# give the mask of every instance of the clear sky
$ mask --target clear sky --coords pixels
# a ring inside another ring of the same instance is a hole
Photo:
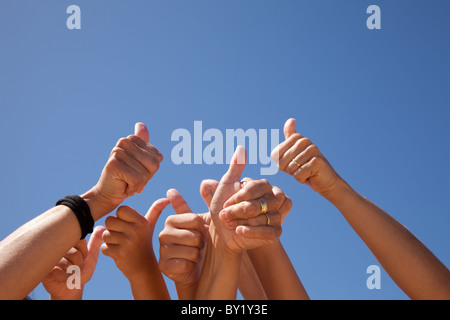
[[[170,155],[176,142],[171,141],[172,132],[180,127],[194,133],[194,121],[202,121],[203,129],[216,128],[225,135],[226,129],[279,129],[282,140],[282,125],[290,117],[297,118],[297,129],[316,144],[344,179],[358,191],[376,203],[411,230],[446,266],[450,266],[450,203],[450,147],[450,28],[448,24],[450,1],[318,0],[136,1],[50,1],[1,0],[0,5],[0,107],[1,167],[0,191],[1,209],[0,238],[4,238],[18,227],[46,210],[66,194],[82,194],[96,183],[111,150],[119,138],[133,133],[134,122],[143,121],[149,128],[151,141],[165,157],[160,169],[141,194],[124,202],[143,213],[170,188],[178,189],[196,213],[207,210],[198,192],[200,183],[205,178],[220,179],[228,165],[174,165]],[[282,172],[272,176],[260,176],[261,163],[248,166],[244,174],[256,179],[265,178],[292,197],[294,205],[283,226],[282,241],[311,299],[404,299],[408,298],[382,269],[380,290],[370,290],[366,287],[367,267],[378,262],[336,209],[324,199]],[[93,279],[85,288],[85,299],[132,299],[129,285],[112,260],[101,254]],[[67,7],[73,3],[81,8],[81,31],[66,28]],[[366,8],[373,3],[381,7],[381,30],[368,30]],[[155,253],[159,254],[158,236],[168,215],[175,213],[169,206],[160,218],[154,234]],[[47,292],[39,285],[32,294],[33,299],[48,299]],[[166,279],[172,298],[177,298],[172,282]]]

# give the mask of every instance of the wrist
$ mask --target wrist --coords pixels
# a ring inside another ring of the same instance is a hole
[[[235,232],[228,230],[222,230],[222,232],[219,232],[215,223],[210,223],[209,230],[211,245],[217,255],[226,259],[236,260],[238,258],[242,255],[243,251],[240,247],[233,243],[233,241],[223,234],[226,232]],[[222,222],[218,220],[217,224],[221,224]]]
[[[90,208],[92,216],[95,222],[100,219],[114,210],[117,207],[112,203],[93,187],[92,189],[81,195],[81,196],[86,202]]]
[[[50,294],[49,296],[49,300],[82,300],[83,290],[83,288],[79,289],[75,289],[69,290],[71,291],[64,295],[60,295]]]
[[[136,267],[130,268],[126,270],[121,270],[124,275],[129,281],[131,283],[137,283],[142,281],[151,279],[155,271],[159,273],[159,267],[156,258],[153,253],[153,255],[147,257],[139,263]]]
[[[333,188],[330,189],[325,192],[320,193],[321,195],[334,205],[336,206],[345,199],[346,196],[352,192],[354,192],[353,190],[347,182],[341,178],[339,178],[335,183]]]

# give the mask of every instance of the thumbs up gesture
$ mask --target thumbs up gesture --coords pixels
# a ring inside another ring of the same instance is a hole
[[[135,124],[135,134],[127,137],[121,138],[113,149],[97,184],[92,191],[97,195],[96,199],[101,198],[101,206],[102,210],[96,210],[92,213],[93,217],[98,212],[102,212],[96,217],[94,217],[95,220],[115,209],[119,205],[127,198],[143,191],[145,186],[159,168],[159,165],[163,158],[161,154],[153,145],[149,144],[149,134],[146,126],[142,123]]]
[[[339,182],[343,181],[317,147],[307,138],[296,132],[295,123],[295,119],[290,118],[285,122],[284,129],[285,141],[281,143],[272,151],[271,156],[277,164],[279,169],[293,176],[300,183],[309,185],[315,191],[327,198],[336,188]]]
[[[103,254],[114,259],[117,266],[127,278],[146,273],[155,258],[152,243],[152,237],[156,223],[162,211],[171,202],[167,199],[160,199],[153,203],[145,217],[129,206],[122,206],[117,209],[116,216],[108,216],[105,221],[105,226],[107,230],[103,233],[103,239],[104,243],[101,248]]]
[[[245,166],[245,149],[239,145],[231,161],[229,169],[222,178],[218,185],[211,202],[210,209],[212,223],[209,228],[211,239],[215,247],[229,252],[233,254],[239,254],[246,250],[253,249],[265,245],[270,244],[281,235],[281,223],[282,217],[279,211],[280,206],[280,202],[272,192],[272,187],[267,180],[247,181],[252,179],[243,179],[246,181],[241,182],[241,176]],[[266,205],[266,212],[262,212],[261,201]],[[244,188],[243,182],[247,182]]]

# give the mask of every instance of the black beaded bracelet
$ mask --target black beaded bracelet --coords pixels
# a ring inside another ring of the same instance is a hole
[[[94,223],[90,209],[88,205],[84,199],[79,196],[75,195],[69,195],[64,198],[57,201],[56,206],[60,205],[64,205],[70,208],[75,214],[79,222],[81,229],[82,234],[80,239],[84,239],[88,234],[93,232]]]

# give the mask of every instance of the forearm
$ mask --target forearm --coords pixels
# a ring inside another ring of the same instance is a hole
[[[210,239],[209,241],[204,263],[197,289],[195,298],[199,300],[232,300],[236,299],[241,258],[241,254],[232,254],[221,248],[213,246]]]
[[[64,206],[58,206],[47,211],[19,228],[0,243],[0,281],[2,289],[0,292],[0,299],[22,299],[34,289],[59,261],[69,249],[79,241],[80,237],[81,231],[77,218],[71,210]]]
[[[175,282],[175,285],[179,301],[180,300],[192,300],[196,298],[197,283],[195,284],[191,284],[191,285]]]
[[[73,246],[80,240],[81,228],[76,215],[67,207],[62,205],[54,207],[20,227],[0,243],[0,282],[2,286],[0,293],[0,299],[22,299],[38,285],[65,254]],[[97,220],[107,213],[106,205],[94,191],[88,191],[82,196],[90,207],[94,220]]]
[[[413,299],[450,299],[450,272],[411,232],[388,214],[353,190],[348,184],[342,182],[337,188],[335,193],[328,195],[327,199],[334,204],[355,231],[365,243],[389,275],[408,296]]]
[[[255,249],[249,250],[248,254],[261,282],[268,299],[273,300],[304,300],[309,298],[293,266],[279,239],[274,244],[265,246]]]
[[[239,289],[244,299],[249,300],[266,300],[267,298],[266,294],[256,271],[246,251],[242,255],[239,278]]]
[[[169,300],[170,298],[165,282],[157,264],[156,259],[153,260],[146,268],[141,274],[135,274],[132,276],[128,277],[134,300]]]

